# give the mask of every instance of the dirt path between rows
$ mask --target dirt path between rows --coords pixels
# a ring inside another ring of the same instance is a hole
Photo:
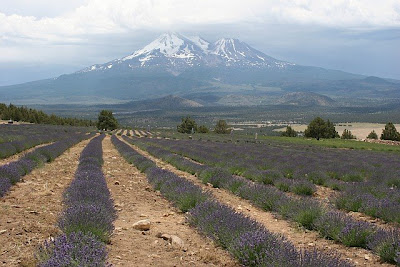
[[[135,167],[125,161],[111,143],[109,135],[103,140],[103,157],[104,161],[103,170],[117,210],[118,217],[114,224],[115,228],[109,247],[109,262],[116,266],[239,266],[226,251],[218,247],[209,239],[200,235],[186,223],[185,216],[176,209],[158,193],[153,191],[144,174],[140,173]],[[171,246],[169,242],[155,236],[159,233],[164,233],[180,237],[186,245],[182,248]],[[149,219],[151,223],[151,230],[144,232],[133,229],[132,225],[137,221]]]
[[[18,183],[11,188],[7,195],[0,199],[0,263],[4,266],[36,266],[34,254],[35,254],[38,246],[51,236],[57,235],[61,231],[56,227],[57,220],[62,209],[62,193],[72,180],[79,162],[79,157],[82,150],[90,140],[85,140],[74,146],[65,152],[51,163],[34,170],[29,174],[23,177],[23,181]]]
[[[10,162],[15,161],[26,155],[27,153],[31,152],[36,149],[44,146],[52,144],[54,142],[48,142],[50,143],[46,143],[38,145],[26,150],[22,151],[19,153],[15,154],[3,159],[0,159],[0,166],[6,164]]]
[[[370,251],[361,248],[347,247],[334,241],[321,238],[317,232],[303,229],[295,224],[283,219],[280,215],[272,212],[268,212],[253,206],[250,202],[232,194],[226,190],[210,187],[204,184],[193,175],[181,171],[157,158],[153,157],[148,153],[131,144],[127,143],[143,155],[156,162],[157,166],[173,172],[180,176],[185,178],[200,186],[205,190],[210,191],[217,200],[252,218],[261,223],[270,231],[274,233],[282,234],[298,248],[314,248],[329,252],[336,252],[343,258],[349,260],[357,266],[393,266],[385,263],[380,263],[379,257]]]

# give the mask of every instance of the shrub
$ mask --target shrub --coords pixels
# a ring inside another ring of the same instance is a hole
[[[281,136],[288,137],[297,137],[298,133],[290,126],[287,126],[285,131],[281,133]]]
[[[204,126],[206,125],[202,125],[198,127],[198,132],[201,133],[209,133],[209,131],[208,127]]]
[[[382,260],[393,264],[400,264],[399,260],[400,250],[400,232],[398,229],[394,230],[395,229],[389,230],[384,230],[380,229],[368,238],[368,242],[367,246],[381,257]]]
[[[111,131],[117,129],[118,125],[118,121],[116,119],[113,115],[113,112],[110,110],[102,110],[99,114],[97,124],[97,128],[100,130],[104,130],[108,131],[109,130]]]
[[[112,213],[109,213],[109,209],[104,209],[101,205],[91,204],[77,204],[67,208],[62,214],[59,221],[59,226],[63,232],[67,234],[81,232],[85,234],[90,234],[94,236],[103,242],[108,243],[111,235],[114,228],[112,222],[113,224],[114,217]]]
[[[197,125],[195,121],[188,116],[189,117],[183,118],[181,124],[177,126],[177,131],[181,133],[185,133],[189,134],[192,133],[197,132]]]
[[[275,181],[283,178],[283,174],[279,171],[275,170],[266,170],[261,172],[261,175],[257,181],[267,185],[272,185],[276,182]]]
[[[325,185],[328,179],[329,179],[327,174],[324,172],[319,171],[321,172],[315,171],[317,172],[313,172],[306,174],[306,177],[313,183],[317,185]]]
[[[388,122],[385,126],[385,128],[386,129],[382,130],[381,139],[383,140],[387,140],[400,141],[400,134],[396,129],[393,123],[392,122]]]
[[[374,130],[370,132],[367,137],[369,139],[373,139],[377,140],[378,139],[378,135],[377,134]]]
[[[341,242],[345,245],[351,247],[358,247],[367,248],[367,242],[372,234],[374,233],[375,227],[369,223],[361,221],[358,221],[342,213],[333,211],[324,214],[318,218],[315,222],[315,228],[325,237]]]
[[[341,136],[341,139],[356,139],[356,137],[352,134],[350,130],[344,129],[344,130]]]
[[[306,130],[305,131],[305,136],[308,137],[315,138],[318,140],[321,138],[334,138],[338,137],[338,133],[336,131],[334,126],[329,120],[326,122],[321,118],[320,117],[316,117],[308,126]]]
[[[308,200],[304,199],[303,201],[299,201],[295,199],[286,199],[286,201],[283,201],[279,207],[279,211],[284,217],[289,218],[294,221],[298,223],[302,226],[308,229],[313,229],[315,221],[320,217],[323,213],[322,207],[316,202],[312,200]]]
[[[304,195],[311,196],[316,190],[315,186],[309,182],[307,181],[301,180],[299,181],[294,181],[290,189],[290,191],[298,195]]]
[[[244,266],[298,266],[298,261],[299,255],[294,246],[288,242],[281,236],[272,234],[268,232],[260,230],[249,231],[239,235],[229,249],[231,252],[239,261]]]
[[[210,196],[207,194],[202,192],[201,188],[191,183],[185,179],[180,177],[169,171],[155,167],[147,170],[147,176],[149,181],[153,186],[156,190],[160,190],[160,192],[177,206],[181,211],[186,212],[188,211],[200,203],[206,200]]]
[[[39,260],[39,266],[42,267],[67,266],[108,266],[105,262],[107,258],[107,253],[105,244],[96,239],[96,237],[92,235],[79,232],[75,233],[73,232],[69,234],[63,234],[50,241],[45,241],[44,245],[40,247],[36,258]]]
[[[8,190],[9,190],[12,185],[12,184],[8,178],[4,177],[0,177],[0,197],[3,197]]]
[[[216,125],[214,129],[214,132],[218,134],[229,134],[231,130],[228,126],[225,120],[219,120]]]

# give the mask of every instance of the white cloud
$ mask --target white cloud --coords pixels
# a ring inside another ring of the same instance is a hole
[[[379,42],[384,38],[392,49],[375,49],[376,57],[393,61],[378,66],[383,69],[390,69],[385,65],[398,66],[398,59],[392,56],[398,51],[399,38],[393,41],[400,30],[400,0],[394,0],[302,0],[226,0],[71,0],[65,1],[43,0],[0,0],[0,66],[12,63],[47,65],[63,63],[79,67],[103,62],[124,56],[140,48],[163,31],[180,31],[188,34],[197,32],[212,41],[223,36],[228,37],[238,37],[272,56],[298,63],[318,65],[318,59],[329,68],[329,63],[324,63],[328,55],[337,54],[337,61],[346,62],[351,54],[341,57],[338,53],[330,53],[330,48],[340,49],[353,48],[357,51],[366,51],[359,47],[383,47]],[[357,41],[366,37],[371,41],[361,45]],[[368,66],[357,60],[353,65]],[[313,57],[316,61],[306,61]],[[378,32],[385,32],[382,36]],[[2,75],[8,76],[4,71]]]
[[[369,28],[400,27],[400,2],[396,0],[386,0],[382,1],[370,0],[338,0],[332,1],[310,0],[271,1],[259,0],[232,0],[228,1],[208,0],[197,1],[179,0],[88,0],[85,4],[67,13],[54,17],[44,17],[26,16],[17,14],[7,15],[0,13],[0,35],[16,40],[20,39],[45,42],[69,41],[74,42],[85,39],[85,35],[123,32],[129,30],[147,29],[156,30],[170,30],[188,28],[194,25],[220,24],[250,22],[265,23],[282,23],[323,25],[333,27]],[[46,0],[41,0],[41,5],[45,5]],[[49,5],[49,14],[54,13]]]

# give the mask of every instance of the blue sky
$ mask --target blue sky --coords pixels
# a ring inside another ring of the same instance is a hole
[[[245,1],[233,0],[228,1],[214,0],[191,1],[187,0],[50,0],[1,0],[0,13],[0,85],[11,84],[52,77],[73,72],[95,63],[102,63],[125,56],[142,47],[162,33],[168,31],[175,31],[190,35],[199,35],[210,41],[223,37],[234,37],[273,57],[303,65],[309,65],[342,70],[355,73],[400,79],[400,0],[337,0],[333,1],[317,0],[289,0],[283,1],[249,0]]]

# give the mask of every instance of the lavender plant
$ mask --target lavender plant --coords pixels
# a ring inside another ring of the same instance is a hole
[[[213,184],[214,187],[220,187],[230,190],[232,184],[236,184],[234,193],[245,199],[249,200],[256,205],[265,210],[270,210],[277,211],[286,218],[298,223],[307,229],[316,230],[320,232],[322,236],[338,241],[348,246],[359,246],[367,249],[367,239],[371,237],[375,232],[375,228],[370,224],[356,220],[347,215],[323,209],[319,202],[308,198],[299,199],[290,197],[270,186],[264,184],[245,182],[243,178],[230,175],[226,169],[222,168],[211,168],[205,164],[204,173],[200,173],[199,178],[205,182]],[[297,185],[303,186],[302,182],[297,184],[300,174],[286,169],[287,177],[291,175],[297,177],[289,179],[281,176],[273,182],[285,181],[290,191]],[[141,143],[137,140],[133,140],[135,144],[147,149],[157,158],[159,152],[165,159],[171,153],[162,148],[148,149],[152,146]],[[262,171],[253,171],[253,180],[260,179]],[[344,181],[335,180],[338,184],[345,183]],[[181,156],[180,161],[188,160]],[[308,179],[303,182],[307,183]],[[308,181],[308,185],[312,186]]]
[[[2,185],[0,191],[0,197],[4,196],[4,195],[10,188],[9,184],[13,185],[21,180],[23,176],[31,172],[35,168],[43,164],[52,160],[62,154],[66,150],[70,147],[84,139],[90,137],[90,135],[80,134],[76,134],[64,139],[43,147],[38,148],[31,152],[25,155],[18,160],[9,163],[0,167],[0,180]],[[4,181],[6,180],[10,182]]]
[[[389,153],[385,153],[370,151],[347,151],[314,147],[306,147],[299,145],[289,145],[275,144],[265,145],[245,144],[235,145],[227,143],[207,142],[188,140],[134,139],[126,138],[145,149],[165,158],[168,151],[195,160],[208,166],[219,167],[228,171],[232,174],[239,174],[256,182],[273,185],[284,192],[292,192],[299,195],[313,195],[316,189],[307,180],[313,183],[331,188],[342,192],[336,201],[337,207],[341,209],[357,211],[391,222],[400,222],[400,211],[399,204],[400,194],[396,187],[400,171],[400,161],[398,157]],[[175,158],[173,165],[183,164]],[[382,192],[384,197],[375,195]],[[374,191],[370,190],[372,182]]]
[[[109,240],[112,232],[114,228],[113,223],[116,217],[116,212],[103,174],[101,168],[103,162],[102,155],[102,141],[105,135],[101,135],[91,140],[81,153],[79,166],[75,174],[75,178],[71,184],[65,191],[63,196],[65,207],[58,221],[58,225],[64,234],[58,237],[53,242],[47,242],[39,249],[38,258],[40,262],[39,266],[109,266],[106,262],[107,256],[105,245]]]
[[[380,256],[383,261],[391,263],[400,266],[399,256],[400,254],[400,231],[397,229],[392,229],[390,230],[377,230],[373,235],[369,236],[367,245],[370,249],[374,251]]]
[[[107,257],[107,253],[105,244],[101,242],[94,236],[80,232],[73,232],[69,234],[63,234],[57,237],[53,240],[47,241],[40,247],[37,255],[40,267],[52,267],[83,266],[97,266],[95,267],[112,266],[106,263]]]
[[[330,266],[352,266],[349,262],[341,260],[335,255],[334,257],[323,252],[316,251],[312,252],[305,251],[301,252],[297,251],[293,245],[282,237],[273,234],[267,231],[262,225],[251,219],[212,199],[208,193],[201,192],[201,189],[185,179],[181,178],[170,172],[156,167],[146,170],[147,177],[149,181],[155,189],[160,191],[165,197],[173,202],[183,211],[188,211],[188,219],[191,225],[195,226],[203,233],[212,238],[222,246],[232,253],[244,266],[321,266],[320,264],[324,262],[328,262]],[[218,169],[207,170],[205,177],[211,182],[213,177],[217,177],[218,183],[222,186],[233,187],[226,178],[226,173],[222,172]],[[114,144],[125,154],[133,153],[115,139]],[[193,198],[195,195],[197,200],[189,202],[193,205],[185,205],[181,206],[180,200],[184,200],[185,204],[187,198]],[[242,178],[239,189],[248,187],[251,184],[244,182]]]

